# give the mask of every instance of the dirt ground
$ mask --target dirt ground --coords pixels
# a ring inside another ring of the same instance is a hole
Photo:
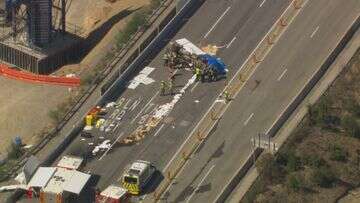
[[[106,55],[106,53],[112,49],[115,43],[115,37],[125,24],[131,17],[133,12],[149,4],[151,0],[118,0],[113,3],[110,3],[104,0],[72,0],[68,13],[67,19],[70,24],[74,24],[80,27],[85,36],[89,35],[94,30],[100,27],[104,22],[113,20],[114,18],[119,21],[114,24],[112,28],[108,30],[106,35],[103,38],[86,57],[82,60],[80,64],[72,64],[61,69],[59,71],[65,69],[69,69],[74,72],[85,70],[94,66]],[[83,9],[85,6],[86,12],[76,12],[79,10]]]
[[[20,136],[25,143],[32,143],[33,141],[32,136],[33,134],[49,125],[50,121],[48,114],[49,109],[53,108],[63,101],[61,100],[68,95],[68,89],[69,88],[49,85],[31,84],[2,77],[0,77],[0,101],[0,125],[0,146],[4,146],[8,145],[13,137]],[[5,152],[6,147],[0,147],[0,153]]]
[[[0,146],[7,146],[15,136],[20,136],[26,144],[32,144],[37,140],[36,135],[43,129],[47,127],[51,124],[51,120],[48,115],[48,112],[64,101],[69,92],[67,87],[32,84],[5,78],[0,76],[0,92],[0,129]],[[113,3],[110,3],[104,0],[70,0],[68,5],[67,16],[67,21],[70,25],[77,25],[84,32],[88,34],[102,25],[110,19],[113,21],[113,16],[117,16],[122,12],[127,9],[127,14],[117,18],[112,27],[103,38],[83,60],[80,64],[72,64],[62,68],[57,72],[78,72],[95,66],[112,47],[114,43],[114,38],[118,32],[130,18],[132,12],[148,4],[151,0],[118,0]],[[0,147],[0,154],[6,152],[6,147]]]

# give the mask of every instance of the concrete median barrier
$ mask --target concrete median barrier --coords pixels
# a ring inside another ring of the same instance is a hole
[[[224,92],[227,91],[232,97],[236,97],[236,96],[254,72],[256,68],[266,56],[284,31],[294,18],[297,16],[301,9],[308,0],[301,1],[297,0],[293,0],[285,10],[284,12],[259,43],[252,53],[227,84],[222,93],[219,95],[217,99],[223,99]],[[210,133],[218,121],[225,112],[231,103],[231,99],[229,102],[214,102],[182,146],[169,163],[163,172],[172,171],[175,178],[185,166],[188,160],[182,158],[180,151],[190,152],[189,155],[190,157],[194,152],[206,138]],[[156,198],[152,200],[156,202],[160,199],[162,195],[169,187],[171,185],[171,181],[163,181],[156,191]],[[247,160],[242,168],[241,167],[234,176],[236,181],[246,174],[247,169],[254,163]],[[218,202],[222,202],[223,196],[231,192],[236,185],[232,180],[223,190],[224,195],[220,194]],[[271,36],[271,43],[267,40]],[[199,139],[199,133],[203,139]],[[258,150],[255,150],[257,156]]]

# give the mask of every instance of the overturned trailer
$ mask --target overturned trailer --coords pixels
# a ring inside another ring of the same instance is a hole
[[[218,76],[224,77],[228,71],[225,64],[221,58],[217,57],[213,54],[207,53],[197,46],[185,38],[176,40],[174,44],[173,42],[164,57],[165,61],[165,66],[171,66],[178,68],[180,64],[186,63],[184,65],[180,65],[180,68],[184,67],[189,68],[193,70],[197,67],[200,67],[205,76],[206,74],[213,73],[216,77],[217,80]]]

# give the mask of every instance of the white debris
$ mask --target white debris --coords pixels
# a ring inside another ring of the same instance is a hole
[[[21,184],[26,184],[26,180],[24,172],[19,173],[15,178],[15,182],[16,181]]]
[[[24,149],[28,149],[34,146],[32,145],[27,145],[22,148]]]
[[[89,131],[93,129],[93,127],[91,126],[85,126],[84,129],[85,131]]]
[[[73,73],[69,73],[71,74],[68,74],[64,77],[71,78],[75,77],[77,76]]]
[[[95,155],[101,150],[105,150],[110,148],[111,146],[110,140],[107,140],[103,141],[100,145],[96,146],[92,152],[93,155]]]
[[[114,102],[110,102],[106,104],[106,108],[110,108],[115,106],[117,104]]]
[[[226,103],[224,99],[218,99],[214,101],[216,102],[214,103]]]
[[[10,191],[14,190],[19,189],[27,190],[27,185],[8,185],[10,186],[6,186],[0,187],[0,192]]]
[[[149,67],[145,67],[133,80],[131,80],[129,85],[128,86],[129,89],[135,89],[139,84],[143,84],[148,85],[154,82],[155,82],[155,80],[149,77],[148,78],[149,74],[156,68]]]
[[[177,102],[178,102],[185,92],[186,89],[195,82],[196,78],[196,77],[194,74],[188,81],[186,85],[181,89],[179,93],[174,96],[171,102],[164,104],[158,107],[154,113],[153,117],[159,119],[163,118],[164,117],[170,113],[170,112],[174,107]]]

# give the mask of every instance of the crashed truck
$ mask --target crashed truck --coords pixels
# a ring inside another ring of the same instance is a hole
[[[164,65],[173,69],[187,68],[193,70],[195,73],[195,68],[198,62],[202,64],[200,66],[204,74],[211,72],[214,73],[215,79],[216,80],[222,77],[226,77],[226,74],[228,71],[224,62],[220,58],[216,57],[214,53],[207,53],[191,42],[185,38],[176,40],[174,43],[171,43],[164,56]]]

